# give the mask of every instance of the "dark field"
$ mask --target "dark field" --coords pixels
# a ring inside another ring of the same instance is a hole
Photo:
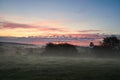
[[[75,58],[69,57],[49,57],[31,56],[9,56],[1,55],[0,58],[0,80],[120,80],[120,59],[101,58],[85,58],[73,57]]]

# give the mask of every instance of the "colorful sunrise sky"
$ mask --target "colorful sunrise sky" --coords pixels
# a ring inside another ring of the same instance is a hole
[[[120,34],[120,0],[0,0],[0,36],[5,36],[20,37],[39,36],[63,35],[74,34],[81,34],[79,35],[86,34],[98,34],[96,33],[105,34]]]

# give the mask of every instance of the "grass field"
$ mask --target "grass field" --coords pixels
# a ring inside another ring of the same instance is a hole
[[[0,80],[120,80],[120,59],[110,59],[103,58],[105,59],[99,58],[83,58],[75,57],[77,58],[67,57],[49,57],[31,56],[7,56],[1,55],[0,58]]]

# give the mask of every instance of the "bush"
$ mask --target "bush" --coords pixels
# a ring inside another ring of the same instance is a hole
[[[70,44],[65,43],[63,44],[58,44],[48,43],[45,48],[45,51],[41,54],[43,55],[56,56],[75,56],[78,52],[75,46]]]

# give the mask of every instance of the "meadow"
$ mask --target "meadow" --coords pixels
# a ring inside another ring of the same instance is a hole
[[[73,57],[49,57],[33,55],[29,55],[25,56],[21,55],[0,55],[0,80],[120,80],[120,59],[118,58],[89,58],[91,57],[87,58]]]

